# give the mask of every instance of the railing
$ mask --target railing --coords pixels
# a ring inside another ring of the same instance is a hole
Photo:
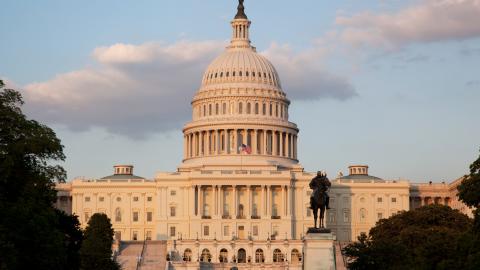
[[[137,263],[136,270],[140,270],[141,265],[143,261],[143,258],[146,246],[146,240],[143,241],[142,249],[141,253],[137,261]]]

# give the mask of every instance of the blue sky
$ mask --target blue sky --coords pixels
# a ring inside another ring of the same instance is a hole
[[[478,155],[480,128],[478,124],[478,104],[480,93],[480,0],[359,1],[246,1],[246,13],[252,21],[251,38],[258,51],[268,57],[278,69],[286,92],[292,101],[290,117],[300,127],[299,160],[309,172],[324,168],[331,175],[346,171],[348,164],[370,164],[371,174],[389,179],[406,178],[416,182],[453,180],[467,172],[468,166]],[[64,164],[70,179],[77,176],[98,177],[110,174],[114,163],[133,163],[136,167],[136,173],[151,179],[156,171],[174,171],[182,158],[182,125],[189,120],[189,100],[199,86],[202,72],[227,43],[230,36],[229,22],[236,12],[236,1],[213,0],[207,1],[4,1],[0,4],[5,12],[0,17],[0,77],[24,93],[28,115],[53,127],[65,146],[67,160]]]

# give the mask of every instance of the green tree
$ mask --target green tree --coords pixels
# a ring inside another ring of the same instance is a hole
[[[54,188],[55,181],[63,181],[66,176],[65,170],[54,162],[64,161],[63,147],[53,131],[48,127],[26,117],[21,110],[23,103],[20,93],[11,89],[5,89],[4,83],[0,79],[0,269],[71,269],[68,255],[66,238],[70,238],[72,230],[64,228],[58,213],[52,206],[56,199],[56,192]]]
[[[120,268],[117,262],[112,257],[112,245],[114,232],[109,218],[105,214],[97,213],[91,217],[85,230],[83,243],[80,251],[81,261],[81,269],[86,270],[92,269],[103,270],[115,270]]]
[[[380,220],[370,231],[369,236],[361,235],[357,241],[345,247],[344,252],[350,260],[349,267],[353,269],[459,269],[466,258],[465,243],[469,239],[472,222],[467,216],[446,206],[436,205],[431,205],[410,211],[402,212],[387,219]]]
[[[460,185],[457,187],[459,199],[468,206],[474,208],[473,212],[474,218],[473,239],[469,239],[471,245],[468,254],[466,266],[467,269],[480,269],[480,155],[470,166],[470,174],[465,176]]]

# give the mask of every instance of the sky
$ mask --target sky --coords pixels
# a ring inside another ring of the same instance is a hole
[[[370,174],[387,179],[408,179],[413,182],[451,181],[467,173],[469,164],[478,157],[480,146],[480,129],[478,109],[480,98],[480,0],[361,0],[330,1],[306,0],[301,1],[245,0],[246,12],[251,22],[251,39],[258,52],[266,56],[277,67],[284,90],[291,101],[290,118],[299,128],[298,157],[307,171],[326,170],[332,178],[352,164],[366,164],[370,166]],[[237,0],[129,1],[0,0],[0,77],[10,87],[20,90],[26,102],[23,109],[28,116],[52,127],[62,141],[67,159],[63,164],[70,180],[76,177],[96,178],[112,174],[114,164],[135,164],[135,174],[152,179],[157,171],[175,171],[182,158],[183,136],[180,128],[191,118],[190,100],[199,87],[203,72],[211,61],[227,46],[231,33],[230,22],[236,12]]]

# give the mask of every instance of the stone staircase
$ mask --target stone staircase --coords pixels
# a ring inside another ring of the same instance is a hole
[[[167,246],[166,241],[147,241],[145,247],[144,253],[141,265],[139,270],[152,270],[165,269],[166,265]]]
[[[129,241],[125,242],[121,242],[120,245],[119,252],[116,259],[117,261],[120,265],[122,270],[135,270],[137,269],[137,265],[138,257],[141,255],[143,247],[143,242],[133,241]]]

